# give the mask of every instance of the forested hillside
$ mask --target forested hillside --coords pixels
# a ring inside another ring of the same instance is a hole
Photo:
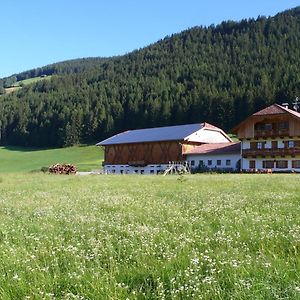
[[[0,97],[0,106],[1,144],[40,146],[60,146],[99,140],[111,134],[131,128],[136,128],[207,121],[228,130],[254,111],[272,103],[292,102],[300,90],[300,6],[271,18],[262,17],[238,22],[226,21],[217,26],[197,27],[175,34],[147,47],[122,56],[107,59],[97,58],[66,62],[62,67],[59,63],[52,71],[50,66],[16,75],[18,80],[45,74],[54,75],[48,80],[43,80],[31,85],[27,85],[16,92]]]

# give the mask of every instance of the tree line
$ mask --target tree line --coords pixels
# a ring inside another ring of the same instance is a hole
[[[15,75],[17,80],[43,75],[54,75],[48,80],[43,80],[31,85],[27,85],[16,92],[0,97],[0,141],[1,145],[44,146],[63,146],[97,141],[119,132],[129,129],[201,122],[209,122],[228,131],[251,113],[273,103],[291,102],[300,92],[300,76],[298,68],[300,64],[300,7],[269,18],[263,17],[236,22],[226,21],[217,26],[197,27],[167,37],[149,46],[119,57],[82,59],[61,63]]]

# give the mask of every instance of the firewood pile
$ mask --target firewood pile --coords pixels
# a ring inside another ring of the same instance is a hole
[[[54,164],[49,167],[49,172],[55,174],[65,174],[67,175],[72,174],[76,174],[77,170],[76,166],[71,164]]]

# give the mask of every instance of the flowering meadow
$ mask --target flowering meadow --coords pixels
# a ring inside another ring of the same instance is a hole
[[[277,175],[234,175],[226,174],[222,175],[156,176],[121,175],[101,176],[64,176],[37,174],[0,174],[0,299],[195,299],[300,299],[300,176],[295,174]]]

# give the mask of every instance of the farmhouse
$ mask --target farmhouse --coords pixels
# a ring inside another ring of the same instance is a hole
[[[186,161],[188,161],[192,169],[207,170],[215,170],[217,169],[235,171],[240,170],[241,156],[241,142],[231,143],[217,143],[203,144],[192,149],[187,150],[184,154]]]
[[[300,113],[288,108],[288,105],[281,105],[275,104],[253,114],[233,129],[241,141],[241,152],[242,156],[241,165],[241,170],[256,170],[271,169],[274,171],[300,171]]]
[[[231,143],[232,141],[228,135],[223,130],[208,123],[200,123],[198,124],[193,124],[173,126],[133,130],[126,131],[111,137],[98,143],[97,146],[105,146],[104,169],[106,173],[116,173],[123,174],[127,173],[150,174],[155,174],[165,170],[171,161],[181,165],[185,160],[184,154],[198,146],[203,144],[220,143]]]

